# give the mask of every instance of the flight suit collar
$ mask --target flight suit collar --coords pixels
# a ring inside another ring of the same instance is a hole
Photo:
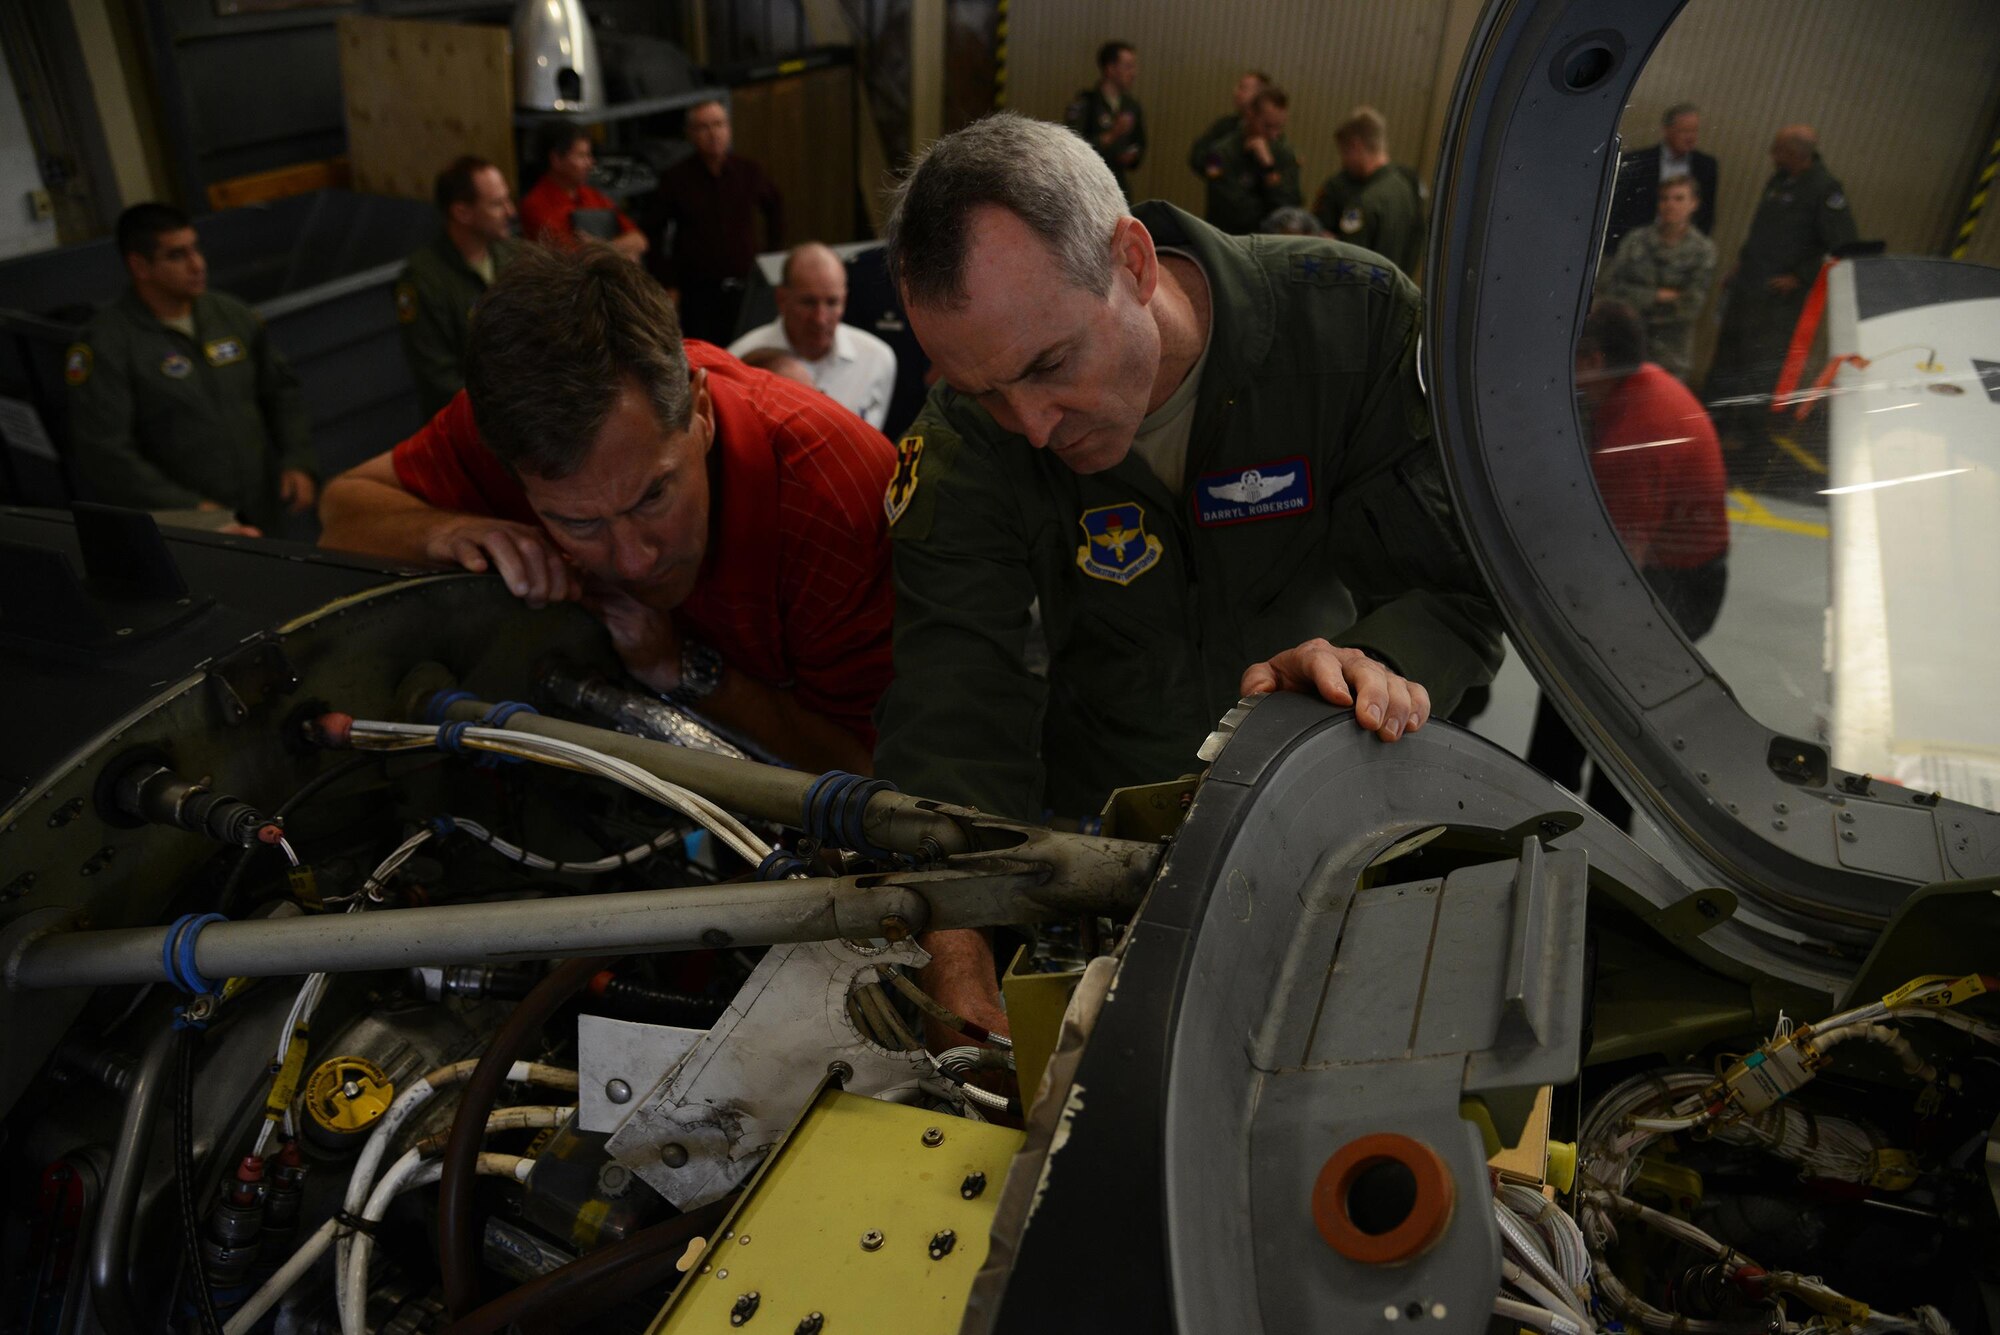
[[[1208,359],[1199,391],[1183,481],[1184,492],[1215,452],[1219,415],[1266,360],[1276,337],[1276,301],[1268,274],[1241,239],[1232,237],[1173,205],[1156,201],[1138,205],[1133,214],[1146,226],[1156,245],[1184,250],[1195,258],[1208,278],[1211,310]],[[1136,464],[1138,472],[1159,485],[1143,462],[1129,457],[1120,464]]]
[[[448,231],[440,230],[431,243],[431,247],[445,265],[453,270],[471,278],[484,286],[486,281],[470,264],[451,238]],[[496,278],[505,267],[513,243],[509,239],[489,242],[488,250]]]
[[[136,289],[128,285],[117,301],[118,309],[130,323],[141,329],[157,329],[175,337],[189,339],[187,334],[161,320],[136,293]],[[205,293],[193,300],[190,311],[196,333],[192,341],[199,344],[201,332],[211,326],[209,294]]]
[[[1194,256],[1208,278],[1211,301],[1210,350],[1197,409],[1197,426],[1212,397],[1237,387],[1267,357],[1275,337],[1275,299],[1267,274],[1242,243],[1172,204],[1155,201],[1137,205],[1133,213],[1146,227],[1156,245],[1183,250]]]

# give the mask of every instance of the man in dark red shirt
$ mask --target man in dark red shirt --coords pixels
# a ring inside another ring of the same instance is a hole
[[[582,126],[556,122],[540,138],[546,171],[519,202],[518,211],[522,235],[529,240],[566,248],[591,239],[599,240],[629,260],[638,260],[650,248],[646,237],[631,218],[617,208],[616,202],[587,183],[595,163],[591,136]],[[597,213],[598,229],[578,228],[577,212]]]
[[[531,606],[578,596],[603,619],[627,668],[638,679],[802,768],[868,771],[874,736],[870,713],[891,675],[892,587],[883,503],[897,455],[882,434],[816,391],[742,364],[704,343],[682,342],[666,295],[639,269],[598,248],[567,253],[528,248],[490,289],[472,329],[465,390],[412,438],[330,483],[322,500],[323,545],[405,560],[452,562],[476,571],[496,570]]]
[[[1601,302],[1590,312],[1581,331],[1576,358],[1576,386],[1587,410],[1592,469],[1612,523],[1645,579],[1690,640],[1698,640],[1712,628],[1726,590],[1729,535],[1726,507],[1727,476],[1716,433],[1704,408],[1683,383],[1645,356],[1645,334],[1638,314],[1619,302]]]
[[[1593,472],[1611,523],[1652,591],[1691,642],[1712,630],[1726,592],[1729,531],[1726,510],[1727,479],[1717,435],[1705,409],[1681,381],[1645,356],[1645,331],[1637,312],[1619,302],[1599,302],[1584,320],[1575,357],[1575,375]],[[1545,697],[1539,705],[1527,757],[1544,774],[1578,792],[1585,748]],[[1620,828],[1630,829],[1631,805],[1600,771],[1594,772],[1585,797],[1594,808]]]
[[[731,152],[732,134],[727,108],[720,102],[706,102],[687,111],[686,132],[694,151],[663,174],[648,215],[651,227],[674,226],[670,252],[655,269],[663,284],[678,292],[682,326],[688,336],[726,345],[734,339],[747,277],[759,251],[780,249],[783,243],[781,194],[758,165]],[[754,216],[761,211],[765,224],[763,244],[759,246]]]

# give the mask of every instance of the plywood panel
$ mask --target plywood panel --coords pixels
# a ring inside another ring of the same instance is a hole
[[[431,199],[437,173],[459,155],[470,153],[492,160],[518,189],[514,147],[511,37],[506,27],[343,17],[338,29],[353,186],[358,191],[421,199]]]
[[[731,89],[734,150],[763,167],[783,194],[787,246],[810,240],[832,243],[854,239],[855,188],[854,85],[852,68],[840,66]]]

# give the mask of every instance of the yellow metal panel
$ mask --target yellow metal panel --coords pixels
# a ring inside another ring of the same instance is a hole
[[[1012,960],[1001,984],[1007,1007],[1010,1035],[1014,1043],[1017,1083],[1023,1108],[1031,1105],[1057,1041],[1063,1017],[1071,995],[1082,976],[1080,971],[1060,973],[1021,972],[1029,950],[1023,946]]]
[[[765,1329],[790,1335],[815,1312],[828,1332],[894,1331],[901,1335],[953,1335],[959,1328],[974,1276],[986,1258],[990,1225],[1011,1158],[1025,1138],[1019,1131],[828,1090],[822,1093],[762,1169],[732,1217],[654,1322],[653,1334]],[[731,1321],[754,1293],[754,1309],[748,1320]],[[952,1237],[948,1251],[933,1242],[947,1229]]]

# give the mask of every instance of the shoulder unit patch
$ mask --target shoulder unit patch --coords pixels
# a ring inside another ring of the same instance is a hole
[[[893,526],[907,509],[916,491],[919,466],[923,451],[923,439],[919,434],[903,437],[897,446],[897,468],[884,495],[883,507],[889,523]]]

